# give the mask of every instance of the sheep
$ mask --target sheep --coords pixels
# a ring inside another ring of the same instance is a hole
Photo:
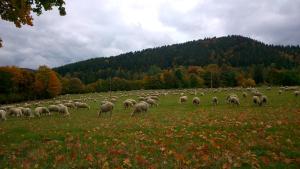
[[[76,109],[77,108],[86,108],[90,109],[90,105],[89,107],[86,103],[79,102],[75,102]]]
[[[200,99],[198,97],[194,97],[192,101],[193,104],[195,105],[199,105],[200,103]]]
[[[179,99],[179,103],[183,103],[187,101],[188,99],[188,97],[186,96],[181,96]]]
[[[39,107],[35,108],[35,116],[36,114],[39,118],[42,114],[52,115],[51,114],[48,108],[44,107]]]
[[[231,102],[231,98],[234,97],[238,98],[239,97],[235,94],[233,93],[229,95],[226,97],[226,100],[229,105]]]
[[[7,112],[4,110],[0,110],[0,119],[5,121],[6,120],[7,120],[6,116]]]
[[[217,97],[213,97],[212,99],[212,103],[215,107],[218,103],[218,98]]]
[[[158,96],[154,95],[150,96],[149,97],[149,98],[157,101],[159,100]]]
[[[158,105],[154,99],[148,98],[146,101],[151,107],[154,106],[158,107],[156,106]]]
[[[117,99],[116,98],[112,98],[109,100],[113,103],[116,103],[117,101]]]
[[[76,108],[75,104],[71,102],[67,103],[64,104],[64,105],[69,108]]]
[[[128,100],[134,105],[137,103],[134,99],[126,99]]]
[[[283,91],[281,89],[280,91],[279,89],[278,94],[281,95]]]
[[[230,104],[231,103],[233,105],[238,105],[236,106],[240,105],[239,98],[235,96],[230,96],[228,100]]]
[[[62,114],[64,114],[64,116],[68,116],[69,118],[70,114],[68,110],[68,107],[62,104],[58,104],[57,106],[58,108],[58,112]]]
[[[18,108],[9,108],[8,113],[10,115],[17,116],[15,117],[20,117],[24,114],[22,114],[22,109]]]
[[[28,117],[33,118],[34,116],[32,110],[29,108],[21,108],[22,112],[23,115]]]
[[[134,106],[134,111],[132,112],[131,117],[133,117],[136,113],[147,112],[149,107],[149,104],[147,102],[143,101],[142,101],[138,103]]]
[[[297,97],[299,94],[300,96],[300,91],[294,91],[294,95]]]
[[[100,117],[102,113],[110,112],[110,116],[112,116],[112,112],[114,107],[114,104],[111,102],[107,101],[107,102],[101,105],[100,104],[100,109],[98,115],[98,117]]]
[[[263,95],[261,98],[261,104],[267,104],[267,100],[268,100],[267,96]]]
[[[129,100],[125,100],[123,103],[125,109],[126,109],[133,106],[133,103]]]
[[[261,104],[261,100],[260,97],[256,96],[252,96],[254,97],[252,99],[254,104],[261,106],[262,102]]]
[[[50,105],[48,108],[50,112],[59,112],[59,106],[55,105]]]
[[[242,96],[245,98],[249,95],[245,92],[243,92]]]

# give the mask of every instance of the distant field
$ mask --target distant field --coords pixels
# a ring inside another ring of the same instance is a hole
[[[292,91],[284,91],[280,96],[277,88],[267,89],[259,88],[261,92],[268,96],[268,104],[261,107],[253,105],[250,93],[247,98],[242,98],[242,91],[223,91],[215,92],[208,90],[198,89],[197,95],[201,100],[200,107],[191,104],[193,96],[188,91],[159,90],[160,93],[169,92],[166,96],[160,95],[159,106],[151,108],[148,113],[140,114],[134,117],[129,117],[133,109],[124,110],[122,103],[126,98],[138,99],[138,94],[154,92],[150,91],[114,92],[111,95],[119,97],[111,118],[107,115],[97,118],[99,103],[110,93],[99,93],[64,96],[60,99],[73,99],[83,97],[96,99],[97,103],[91,100],[86,102],[91,106],[91,110],[83,109],[70,109],[71,117],[65,118],[58,114],[33,119],[10,117],[4,122],[0,122],[0,168],[111,168],[226,168],[300,168],[300,96],[295,97]],[[228,93],[235,93],[239,96],[241,104],[237,107],[228,104],[224,101]],[[184,92],[189,98],[188,102],[183,104],[178,103],[179,96],[172,93]],[[219,105],[213,107],[210,99],[216,95],[219,99]],[[200,97],[200,91],[204,91],[205,95]]]

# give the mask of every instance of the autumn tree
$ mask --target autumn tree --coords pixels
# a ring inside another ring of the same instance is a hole
[[[58,78],[55,72],[46,66],[40,66],[36,73],[35,78],[34,86],[34,90],[39,97],[54,97],[60,94],[62,89],[61,83]]]
[[[49,81],[47,91],[50,96],[50,97],[54,97],[60,94],[62,90],[62,87],[61,83],[56,74],[54,71],[50,71],[49,74]]]
[[[65,2],[64,0],[1,0],[0,3],[0,18],[7,21],[12,22],[14,23],[16,27],[20,28],[23,25],[28,25],[33,26],[33,19],[32,14],[34,13],[38,15],[42,14],[43,10],[48,11],[48,10],[52,10],[53,7],[58,7],[59,12],[61,16],[62,16],[66,15],[65,6],[64,8]],[[0,37],[0,47],[2,47],[2,41]]]

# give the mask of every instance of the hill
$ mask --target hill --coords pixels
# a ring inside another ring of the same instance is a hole
[[[61,75],[69,75],[80,78],[84,83],[90,83],[95,81],[100,78],[103,79],[107,79],[111,73],[113,77],[120,77],[126,79],[138,79],[142,77],[140,74],[147,72],[155,65],[155,68],[162,69],[168,69],[180,66],[205,66],[211,64],[216,64],[220,66],[227,65],[238,68],[246,68],[253,65],[263,65],[264,67],[272,65],[278,68],[292,69],[300,64],[300,50],[299,46],[280,46],[268,45],[258,41],[242,36],[233,35],[219,38],[208,38],[201,40],[197,40],[184,43],[165,46],[142,50],[142,51],[131,52],[111,57],[105,57],[95,58],[70,64],[55,68],[54,69]]]

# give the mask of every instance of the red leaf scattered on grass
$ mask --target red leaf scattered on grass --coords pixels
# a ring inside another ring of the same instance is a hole
[[[86,156],[86,160],[89,162],[93,162],[94,160],[94,158],[92,154],[90,153]]]

